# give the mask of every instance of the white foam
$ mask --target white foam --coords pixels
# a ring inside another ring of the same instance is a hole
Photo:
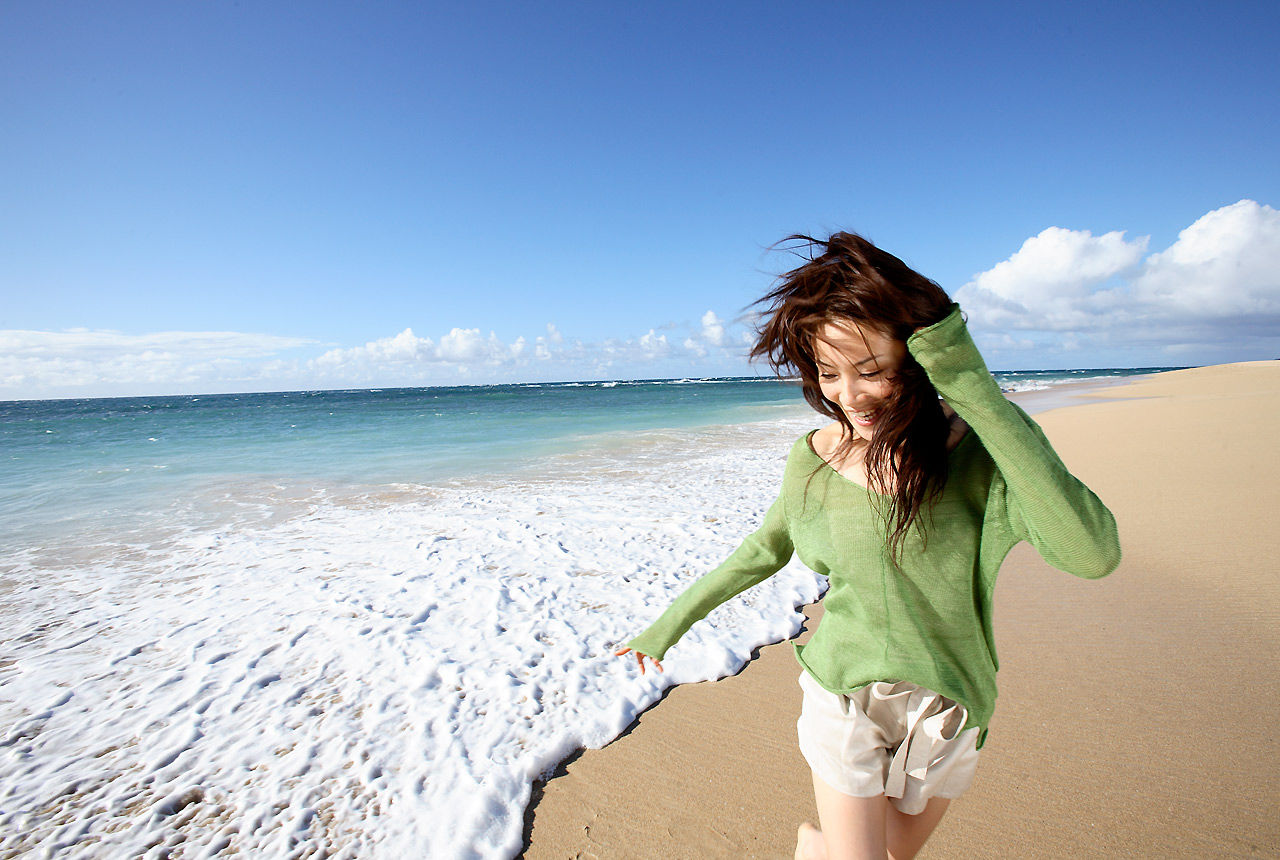
[[[1019,392],[1044,390],[1053,386],[1058,383],[1050,381],[1027,380],[1001,381],[1001,390],[1005,393],[1015,393]]]
[[[820,579],[797,563],[713,613],[668,654],[665,674],[642,675],[611,651],[645,626],[687,584],[720,561],[761,518],[777,489],[788,444],[813,418],[788,417],[768,424],[636,435],[629,445],[559,457],[545,478],[384,488],[377,494],[319,493],[271,519],[246,517],[52,563],[47,554],[23,553],[0,565],[0,631],[8,656],[0,664],[0,854],[74,852],[95,856],[207,856],[227,847],[247,856],[507,858],[518,852],[531,783],[576,749],[607,744],[671,684],[716,678],[738,670],[756,646],[795,634],[802,620],[795,607],[817,598]]]

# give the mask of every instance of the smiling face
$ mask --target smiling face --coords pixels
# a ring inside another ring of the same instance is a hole
[[[872,327],[841,319],[834,319],[825,323],[817,330],[813,345],[821,392],[827,400],[837,405],[848,418],[858,436],[867,441],[873,437],[880,408],[894,391],[898,371],[907,356],[906,344]]]

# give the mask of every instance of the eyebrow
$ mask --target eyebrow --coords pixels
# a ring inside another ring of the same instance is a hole
[[[854,367],[861,367],[861,366],[871,362],[877,362],[884,357],[883,356],[873,355],[853,364]],[[815,364],[819,367],[832,368],[833,365],[815,357]]]

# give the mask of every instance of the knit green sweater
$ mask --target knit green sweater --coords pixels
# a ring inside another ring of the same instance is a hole
[[[1035,422],[1003,396],[971,339],[957,305],[943,321],[912,334],[906,345],[939,393],[971,429],[949,455],[946,487],[926,519],[927,549],[915,525],[896,563],[886,547],[886,525],[872,492],[840,475],[813,451],[808,433],[791,448],[780,493],[761,525],[720,565],[684,591],[648,629],[627,644],[634,650],[658,659],[696,622],[721,603],[774,574],[796,553],[808,567],[829,578],[823,618],[807,645],[795,648],[800,665],[827,690],[843,695],[875,680],[905,680],[933,690],[962,704],[968,711],[967,727],[981,727],[983,740],[995,705],[997,661],[992,623],[993,593],[999,567],[1014,544],[1027,539],[1051,565],[1083,578],[1103,577],[1119,564],[1120,552],[1115,520],[1099,499],[1066,469]]]

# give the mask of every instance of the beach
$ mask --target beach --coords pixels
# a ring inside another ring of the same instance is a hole
[[[1066,464],[1108,504],[1117,518],[1125,558],[1112,576],[1090,583],[1051,569],[1025,544],[1014,549],[1003,568],[995,595],[1000,697],[973,788],[952,806],[920,857],[1280,857],[1280,746],[1273,726],[1280,699],[1274,676],[1280,658],[1280,473],[1273,440],[1280,418],[1280,362],[1266,361],[1174,371],[1097,391],[1071,405],[1035,415]],[[796,825],[816,818],[809,773],[795,743],[801,695],[789,642],[762,647],[743,672],[720,681],[677,686],[604,749],[583,751],[535,788],[525,827],[526,858],[792,857]],[[806,608],[805,637],[820,617],[821,603]]]
[[[800,697],[789,639],[814,628],[824,581],[797,560],[697,623],[655,672],[642,676],[612,652],[736,546],[773,501],[792,440],[820,422],[789,385],[711,379],[455,389],[362,390],[0,404],[0,689],[0,856],[193,856],[227,850],[259,856],[401,857],[789,857],[796,824],[814,816],[807,772],[793,739]],[[1240,852],[1275,843],[1259,812],[1273,797],[1275,747],[1263,727],[1276,698],[1264,682],[1275,656],[1274,540],[1267,544],[1278,482],[1264,446],[1276,417],[1274,363],[1135,377],[1137,370],[996,374],[1043,423],[1068,463],[1116,510],[1127,556],[1114,577],[1087,583],[1049,570],[1022,547],[1008,560],[997,595],[1002,694],[975,787],[950,813],[929,849],[939,856]],[[1235,693],[1210,707],[1208,696],[1227,682]],[[1248,825],[1232,838],[1231,811]]]

